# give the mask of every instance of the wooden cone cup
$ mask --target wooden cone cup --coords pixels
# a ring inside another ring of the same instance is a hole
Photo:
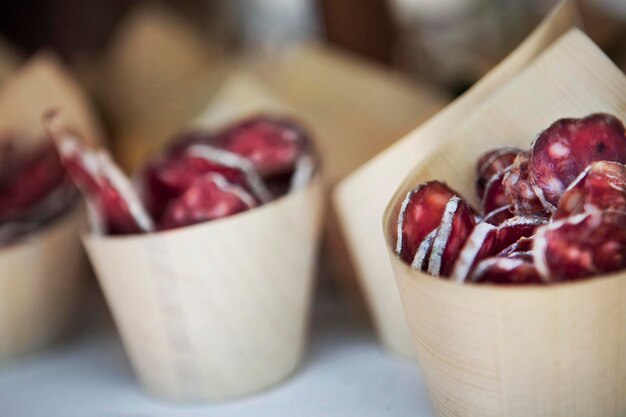
[[[373,318],[383,345],[394,353],[406,356],[413,356],[412,343],[389,262],[385,255],[385,243],[375,219],[381,218],[386,205],[398,185],[414,167],[422,162],[448,140],[450,131],[470,112],[486,100],[491,94],[524,69],[546,46],[572,26],[577,19],[576,10],[572,3],[566,1],[560,4],[546,19],[518,48],[466,93],[417,129],[370,161],[338,184],[334,192],[334,207],[340,218],[346,240],[359,278],[364,289]]]
[[[384,224],[387,247],[418,356],[437,416],[493,416],[524,417],[547,416],[590,417],[626,416],[626,273],[549,286],[524,286],[460,285],[413,270],[395,257],[389,245],[395,244],[398,208],[407,191],[423,181],[435,179],[444,181],[474,202],[475,161],[485,150],[504,145],[528,148],[535,135],[557,119],[564,117],[580,117],[597,112],[608,112],[626,121],[626,78],[581,31],[572,29],[555,42],[526,68],[471,111],[450,130],[448,141],[410,175],[393,197],[385,213]]]
[[[15,243],[0,248],[0,363],[7,362],[15,357],[44,346],[63,330],[80,297],[81,279],[87,272],[77,231],[82,218],[77,208],[42,229]],[[62,108],[66,114],[69,126],[96,141],[100,138],[99,128],[93,117],[87,101],[77,85],[55,58],[49,55],[41,55],[34,58],[6,79],[0,90],[0,132],[33,142],[41,140],[45,137],[41,124],[41,114],[52,108]]]
[[[25,242],[12,245],[0,249],[0,364],[7,362],[17,356],[31,351],[43,346],[62,332],[73,313],[76,302],[80,295],[81,279],[86,270],[78,233],[79,212],[75,211],[61,220],[47,227]]]
[[[84,243],[101,285],[135,372],[148,391],[161,398],[181,401],[225,399],[264,389],[283,379],[297,367],[305,346],[323,203],[323,189],[319,173],[309,185],[262,206],[227,218],[164,232],[124,237],[90,235],[84,236]],[[249,101],[240,101],[224,91],[191,125],[215,128],[247,116]],[[283,107],[268,105],[262,111],[273,113]],[[241,91],[236,84],[231,91],[236,95]]]

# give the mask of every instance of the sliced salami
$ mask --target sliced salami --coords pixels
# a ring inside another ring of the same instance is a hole
[[[547,219],[540,217],[514,217],[499,225],[497,229],[497,252],[501,251],[523,238],[531,237],[535,232],[537,228],[547,223]]]
[[[542,283],[541,278],[533,264],[522,259],[515,259],[499,257],[488,258],[480,262],[474,270],[468,280],[475,283],[488,284],[507,284],[511,285],[528,284],[538,284]]]
[[[235,171],[244,173],[247,186],[258,199],[264,203],[269,201],[273,198],[255,166],[250,160],[235,153],[206,145],[193,145],[185,154],[191,158],[196,158],[206,163],[207,170],[217,171],[216,166],[221,168],[224,167]]]
[[[553,282],[583,278],[593,275],[613,272],[626,267],[626,212],[592,210],[585,213],[569,217],[539,228],[534,239],[533,250],[533,255],[536,266],[544,281]]]
[[[109,155],[104,151],[91,150],[83,147],[76,137],[67,131],[58,118],[52,116],[47,120],[46,127],[48,132],[55,142],[62,162],[66,170],[76,185],[90,203],[100,217],[100,222],[108,234],[127,234],[147,232],[154,229],[153,221],[133,187],[130,181],[112,161]]]
[[[72,202],[71,182],[67,176],[52,142],[47,142],[41,146],[22,155],[13,151],[13,156],[16,160],[11,162],[10,167],[2,167],[6,171],[0,178],[0,222],[13,221],[19,221],[19,218],[36,216],[49,217],[62,210]],[[58,196],[70,198],[59,199]]]
[[[503,184],[503,179],[508,171],[508,168],[493,176],[486,186],[482,202],[482,213],[487,214],[508,205],[507,196]]]
[[[503,257],[507,257],[515,253],[524,252],[530,252],[532,249],[532,245],[533,239],[530,237],[524,237],[519,239],[514,243],[510,245],[498,252],[496,256]]]
[[[196,179],[193,185],[180,197],[169,204],[159,223],[159,229],[164,230],[186,226],[220,218],[242,212],[256,206],[256,201],[246,190],[239,186],[228,182],[222,175],[214,173],[208,173]]]
[[[265,116],[263,117],[254,117],[226,128],[216,134],[210,141],[211,145],[237,154],[250,160],[261,176],[266,177],[292,171],[297,160],[306,149],[310,141],[307,134],[298,126],[290,120]]]
[[[538,195],[551,205],[556,207],[561,196],[567,188],[590,163],[597,161],[610,161],[626,163],[626,137],[623,123],[614,116],[606,114],[595,114],[579,119],[560,119],[538,135],[532,145],[529,163],[529,170],[531,181]]]
[[[412,262],[419,245],[430,232],[439,226],[444,210],[449,199],[453,197],[456,193],[445,184],[437,181],[431,181],[423,184],[408,192],[400,208],[397,225],[397,239],[395,252],[402,260],[408,263]]]
[[[476,225],[472,232],[469,236],[458,256],[453,268],[451,276],[452,280],[459,283],[463,283],[479,261],[493,254],[496,246],[496,227],[488,223],[483,222]]]
[[[512,206],[506,205],[490,212],[490,213],[486,214],[482,221],[496,226],[511,218],[515,216],[515,214],[513,211]]]
[[[548,211],[553,209],[553,207],[544,203],[536,193],[530,180],[528,166],[528,157],[527,153],[520,153],[516,158],[512,167],[505,175],[502,181],[502,185],[508,202],[513,208],[513,212],[519,215],[545,215]]]
[[[553,219],[559,219],[584,212],[593,209],[626,211],[626,166],[617,162],[602,161],[591,163],[566,190],[560,200],[556,211]]]
[[[415,254],[415,256],[411,265],[412,268],[424,271],[428,269],[428,260],[432,251],[434,241],[438,228],[436,228],[428,234],[420,244]]]
[[[428,273],[435,276],[441,276],[445,277],[449,276],[460,251],[476,224],[473,210],[459,196],[455,196],[450,199],[446,205],[433,243],[433,247],[428,262]]]
[[[515,158],[521,151],[520,149],[509,147],[503,147],[488,151],[480,157],[476,165],[477,179],[476,188],[479,198],[482,199],[487,185],[491,178],[498,174],[512,164]]]

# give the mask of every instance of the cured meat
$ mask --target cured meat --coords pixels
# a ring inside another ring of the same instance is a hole
[[[507,257],[515,253],[524,252],[530,252],[532,249],[532,243],[533,241],[531,237],[523,237],[518,240],[514,243],[501,250],[496,256],[503,257]]]
[[[181,227],[229,216],[249,209],[256,206],[256,201],[245,189],[229,182],[221,175],[214,173],[208,173],[196,179],[191,187],[180,197],[169,204],[159,224],[159,229],[163,230]]]
[[[496,247],[496,227],[488,223],[483,223],[477,224],[469,236],[457,258],[452,271],[451,278],[454,282],[463,283],[479,261],[487,257],[492,255]]]
[[[473,210],[459,196],[454,196],[446,204],[440,224],[436,233],[428,263],[428,271],[431,275],[447,277],[450,273],[460,251],[476,224]]]
[[[592,275],[610,273],[626,267],[626,213],[608,210],[604,211],[592,210],[585,213],[563,219],[539,228],[534,239],[533,249],[533,255],[536,266],[545,282],[554,282],[587,277]]]
[[[434,240],[436,236],[438,229],[438,227],[428,234],[420,244],[415,254],[415,256],[411,265],[412,268],[424,271],[428,269],[428,260],[432,251]]]
[[[309,142],[308,135],[299,127],[289,120],[263,116],[265,117],[255,117],[235,124],[226,128],[211,138],[210,145],[224,149],[249,159],[261,176],[267,177],[293,170],[298,157],[304,152]]]
[[[437,181],[431,181],[423,184],[408,192],[400,208],[397,225],[397,238],[395,252],[402,260],[408,263],[412,262],[419,245],[430,232],[439,226],[447,203],[456,193],[445,184]]]
[[[26,217],[50,217],[62,210],[73,201],[71,187],[71,183],[68,179],[53,144],[48,142],[32,151],[22,155],[16,152],[11,152],[15,160],[10,165],[2,167],[4,172],[0,179],[0,222],[13,221]],[[66,198],[59,201],[61,196]]]
[[[502,183],[506,197],[514,212],[519,215],[544,215],[551,207],[546,208],[536,193],[530,180],[528,166],[528,155],[525,153],[521,153],[516,158],[513,165],[503,178]]]
[[[556,207],[561,196],[567,188],[590,163],[597,161],[610,161],[626,163],[626,137],[623,123],[614,116],[606,114],[594,114],[581,119],[560,119],[538,135],[532,145],[529,163],[530,178],[538,196],[552,207]]]
[[[480,262],[474,270],[468,280],[475,283],[488,284],[510,284],[514,285],[525,284],[538,284],[542,283],[541,278],[533,264],[522,259],[516,259],[497,257],[488,258]]]
[[[533,235],[538,227],[547,224],[547,219],[540,217],[514,217],[501,224],[497,229],[497,242],[496,247],[498,252],[519,241],[520,239],[529,237]]]
[[[489,181],[496,175],[503,171],[512,164],[515,158],[521,151],[520,149],[509,147],[503,147],[488,151],[479,158],[476,167],[477,178],[476,189],[479,198],[482,199],[484,194],[485,189]]]
[[[486,214],[482,221],[496,226],[511,218],[515,216],[510,205],[506,205],[490,212]]]
[[[66,170],[76,185],[99,216],[99,221],[103,226],[105,232],[111,234],[127,234],[147,232],[154,229],[153,221],[132,186],[131,182],[111,160],[107,152],[84,148],[74,135],[70,134],[55,116],[47,120],[46,127],[50,135],[55,141],[62,162]]]
[[[486,186],[482,202],[482,213],[487,214],[508,205],[508,201],[503,184],[503,179],[508,171],[508,168],[493,176]]]
[[[593,209],[609,209],[626,211],[626,166],[617,162],[602,161],[591,163],[566,190],[560,200],[556,211],[553,219],[559,219]]]
[[[248,189],[263,203],[270,201],[273,198],[263,180],[250,160],[232,152],[216,148],[206,145],[195,145],[190,147],[186,154],[189,158],[194,159],[196,166],[204,166],[207,171],[216,172],[222,171],[233,178],[233,182],[242,183],[241,173],[243,173],[243,182]]]

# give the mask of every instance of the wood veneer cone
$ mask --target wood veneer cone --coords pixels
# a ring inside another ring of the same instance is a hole
[[[308,186],[268,204],[228,218],[170,231],[138,236],[114,237],[87,235],[83,239],[135,372],[146,388],[157,396],[172,400],[216,400],[246,394],[266,388],[285,378],[298,366],[305,345],[322,209],[322,188],[318,178]]]
[[[521,45],[466,93],[412,132],[368,162],[338,184],[333,193],[333,201],[360,282],[362,286],[382,344],[393,353],[405,356],[413,356],[410,336],[389,262],[385,254],[385,244],[376,219],[381,219],[385,207],[398,185],[412,169],[447,142],[450,132],[467,114],[487,100],[491,94],[520,72],[555,39],[577,23],[577,13],[573,2],[565,1],[558,5]]]
[[[460,285],[413,270],[393,255],[390,244],[395,244],[396,225],[399,203],[409,189],[422,182],[433,179],[443,180],[474,203],[475,161],[480,154],[493,147],[510,145],[528,148],[535,135],[560,117],[579,117],[596,112],[609,112],[626,121],[626,76],[581,32],[574,29],[561,37],[519,74],[501,87],[450,130],[447,143],[433,154],[410,174],[394,195],[386,210],[383,222],[388,252],[418,356],[437,416],[487,416],[532,417],[537,416],[602,417],[626,415],[626,273],[548,286],[526,286]]]
[[[81,293],[82,283],[81,279],[86,270],[78,233],[78,224],[80,220],[80,214],[76,209],[72,214],[66,215],[64,219],[54,223],[25,240],[0,249],[0,364],[6,363],[15,358],[44,346],[63,332],[74,311]]]
[[[156,396],[176,401],[215,400],[244,395],[267,388],[288,376],[299,364],[305,347],[325,195],[320,170],[307,186],[262,206],[225,218],[169,231],[133,236],[111,236],[85,235],[83,240],[135,372],[145,388]],[[233,78],[188,126],[192,128],[219,129],[226,125],[256,114],[289,115],[291,110],[277,98],[257,88],[255,83],[243,74]]]
[[[80,300],[82,283],[88,273],[78,233],[82,220],[80,210],[76,208],[42,228],[12,244],[0,247],[0,363],[6,363],[18,356],[45,346],[62,332],[71,319],[71,314]],[[41,114],[52,108],[61,108],[67,116],[68,123],[72,128],[94,141],[100,141],[100,130],[88,101],[74,79],[52,54],[39,54],[9,75],[0,88],[0,131],[6,139],[16,138],[20,140],[16,145],[28,147],[46,138],[41,123]]]

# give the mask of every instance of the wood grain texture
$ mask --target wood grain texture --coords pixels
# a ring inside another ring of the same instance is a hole
[[[526,286],[510,287],[463,285],[437,279],[409,268],[393,255],[390,244],[395,244],[396,223],[399,204],[408,190],[421,182],[432,179],[442,180],[474,202],[475,160],[486,150],[503,144],[527,148],[537,133],[560,117],[579,117],[595,112],[609,112],[626,121],[626,77],[581,31],[572,29],[555,42],[522,71],[465,116],[449,134],[448,142],[409,175],[393,197],[385,213],[384,224],[387,247],[421,366],[438,416],[495,416],[524,417],[547,416],[590,417],[626,415],[626,273],[551,286]]]
[[[115,237],[87,235],[83,240],[135,371],[144,386],[154,395],[170,400],[213,400],[242,395],[267,388],[288,376],[299,364],[305,345],[325,193],[319,175],[307,187],[263,206],[230,217],[170,231],[137,236]],[[249,88],[245,78],[237,78],[190,124],[213,129],[259,111],[276,113],[287,107],[278,100]]]
[[[23,141],[37,142],[45,138],[42,122],[42,114],[51,109],[57,108],[62,109],[68,124],[78,133],[90,141],[102,143],[102,134],[100,126],[94,115],[93,107],[79,85],[69,71],[54,54],[45,52],[37,55],[26,62],[7,77],[0,87],[0,132],[17,134]]]
[[[494,92],[526,67],[546,46],[577,22],[576,9],[572,3],[565,1],[559,5],[533,33],[512,53],[466,93],[411,133],[371,160],[338,184],[335,188],[333,202],[341,223],[359,279],[364,289],[382,343],[392,352],[403,355],[413,355],[411,340],[389,262],[385,255],[385,243],[376,220],[381,218],[387,203],[399,184],[414,167],[418,165],[448,140],[450,131],[471,111],[487,99]]]
[[[82,281],[86,269],[77,229],[82,214],[76,209],[72,214],[33,235],[28,240],[0,248],[0,365],[6,364],[17,357],[43,347],[62,332],[70,319],[81,293]]]
[[[12,245],[0,247],[0,363],[6,363],[18,356],[44,346],[63,330],[82,294],[80,290],[83,278],[88,274],[77,230],[82,220],[81,210],[77,209],[21,241]],[[0,89],[0,133],[2,138],[9,139],[13,136],[21,141],[17,144],[27,146],[46,139],[41,123],[42,113],[55,107],[63,110],[72,129],[93,141],[101,140],[100,127],[96,121],[89,103],[78,85],[53,55],[41,54],[30,60],[10,75]]]

